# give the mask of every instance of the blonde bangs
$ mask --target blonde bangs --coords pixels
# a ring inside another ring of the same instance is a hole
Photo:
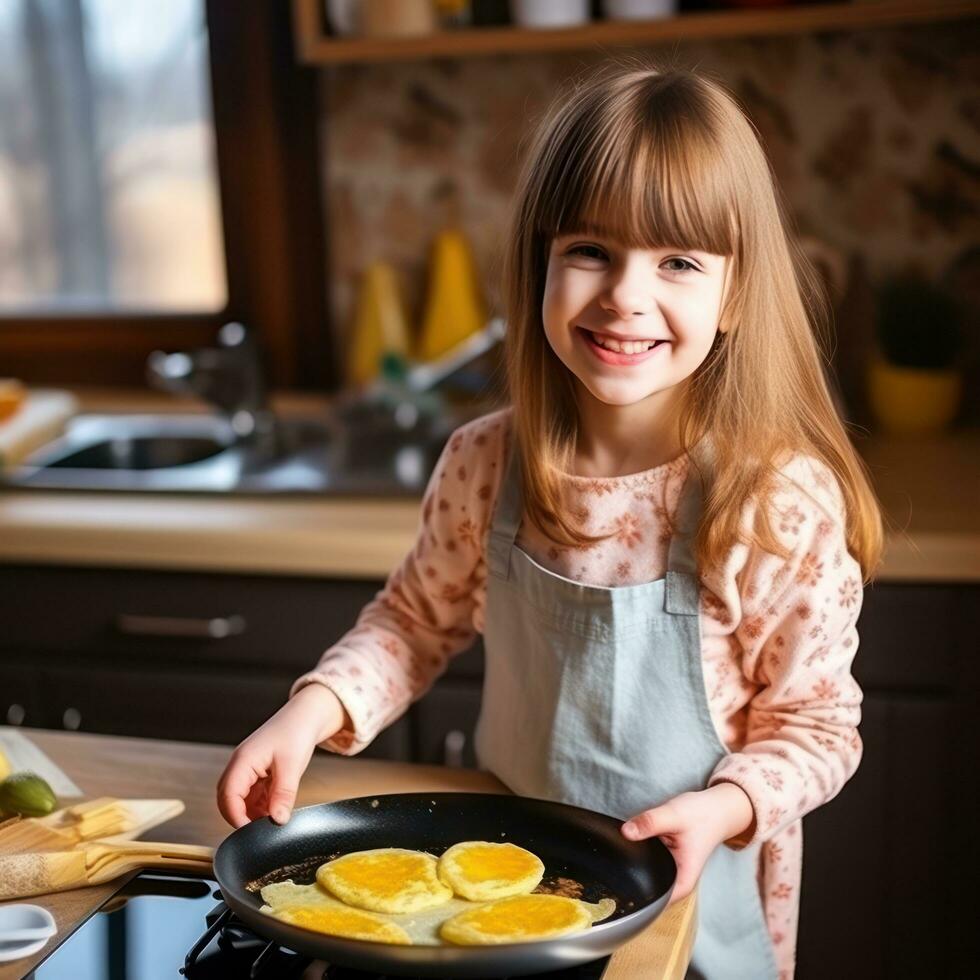
[[[619,98],[583,102],[568,120],[548,154],[553,158],[541,184],[535,232],[548,240],[557,235],[581,232],[612,238],[628,247],[651,249],[673,247],[730,256],[734,251],[734,227],[732,216],[737,192],[722,155],[712,144],[710,125],[695,114],[682,86],[670,86],[669,81],[660,86],[634,84]],[[663,102],[673,103],[665,112]]]

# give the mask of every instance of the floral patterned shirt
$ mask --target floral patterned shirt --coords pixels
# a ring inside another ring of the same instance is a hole
[[[733,781],[749,795],[756,816],[752,829],[728,846],[760,845],[759,886],[782,980],[793,974],[802,854],[801,817],[837,794],[859,764],[862,748],[857,730],[862,694],[850,672],[858,641],[855,625],[862,603],[862,575],[845,542],[843,498],[830,469],[814,458],[798,455],[782,467],[780,484],[768,503],[772,527],[789,554],[783,558],[743,544],[733,547],[721,568],[701,576],[702,665],[707,700],[720,738],[729,750],[708,782]],[[314,670],[295,681],[291,695],[308,683],[322,683],[337,693],[353,723],[323,744],[336,753],[354,755],[426,692],[454,655],[469,647],[484,625],[487,571],[484,548],[506,463],[510,409],[479,418],[458,429],[445,448],[425,493],[416,544],[348,633],[324,653]],[[683,456],[653,469],[612,479],[562,475],[562,491],[568,512],[589,534],[614,533],[602,542],[585,548],[561,548],[525,520],[515,542],[538,563],[567,578],[607,587],[648,582],[665,576],[672,518],[688,472],[689,458]],[[744,527],[751,527],[758,503],[744,505]]]

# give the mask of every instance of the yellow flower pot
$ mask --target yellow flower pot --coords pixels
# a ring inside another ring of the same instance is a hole
[[[949,425],[957,413],[961,396],[961,377],[957,372],[950,370],[917,369],[898,366],[877,358],[871,362],[869,370],[869,392],[871,408],[876,418],[888,432],[903,435],[923,435],[939,432]]]

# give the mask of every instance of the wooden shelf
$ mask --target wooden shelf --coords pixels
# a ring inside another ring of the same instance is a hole
[[[294,28],[297,56],[303,63],[319,65],[441,58],[461,58],[503,54],[651,45],[661,42],[852,30],[970,18],[980,16],[980,0],[863,0],[859,2],[796,6],[763,10],[731,10],[689,14],[645,22],[597,21],[576,28],[541,30],[512,27],[480,28],[449,30],[421,37],[401,39],[362,38],[339,39],[326,34],[322,0],[293,0]]]

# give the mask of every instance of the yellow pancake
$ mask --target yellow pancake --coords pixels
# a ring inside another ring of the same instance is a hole
[[[473,903],[459,898],[452,898],[443,905],[423,911],[394,915],[382,913],[363,913],[392,923],[407,933],[413,945],[445,945],[439,937],[439,929],[444,921],[464,910],[473,907]],[[261,894],[265,904],[260,911],[273,915],[278,910],[300,907],[314,909],[325,906],[344,909],[351,908],[324,890],[318,883],[300,885],[289,880],[262,887]]]
[[[421,911],[441,905],[453,897],[452,889],[440,882],[437,873],[438,860],[432,855],[424,852],[394,848],[383,848],[350,853],[320,866],[316,872],[317,883],[347,904],[362,909],[395,914]]]
[[[411,945],[411,939],[403,929],[394,923],[386,921],[377,915],[337,903],[336,905],[319,904],[308,906],[289,906],[269,914],[283,921],[300,927],[334,936],[392,944]]]
[[[458,895],[474,901],[487,901],[533,892],[544,876],[544,864],[535,854],[514,844],[476,841],[453,844],[438,861],[438,878]]]
[[[610,898],[605,898],[596,903],[591,903],[583,902],[579,900],[579,904],[588,912],[592,920],[593,924],[604,920],[613,914],[616,908],[616,901]]]
[[[344,906],[341,902],[317,884],[298,885],[290,879],[262,886],[260,893],[263,900],[270,909],[279,910],[289,906],[305,905],[317,905]]]
[[[593,917],[580,901],[560,896],[536,894],[515,896],[488,903],[463,912],[446,921],[439,932],[442,939],[458,945],[488,945],[543,940],[581,931],[591,926]]]

